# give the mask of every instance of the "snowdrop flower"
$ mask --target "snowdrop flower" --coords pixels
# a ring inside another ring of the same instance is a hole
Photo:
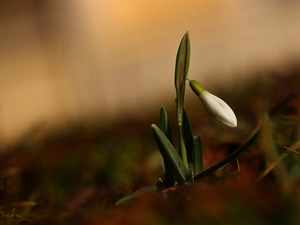
[[[216,96],[205,90],[201,84],[194,80],[189,80],[189,83],[191,88],[195,94],[199,97],[203,104],[205,108],[211,116],[227,125],[231,127],[236,127],[237,125],[237,120],[235,115],[231,108],[221,99]]]

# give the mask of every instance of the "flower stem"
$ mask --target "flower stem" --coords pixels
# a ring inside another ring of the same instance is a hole
[[[179,145],[179,154],[181,157],[183,162],[187,169],[188,167],[188,162],[186,149],[184,141],[182,125],[182,123],[180,124],[178,124],[178,129]]]

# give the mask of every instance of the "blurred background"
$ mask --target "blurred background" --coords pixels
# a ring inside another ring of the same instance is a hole
[[[1,0],[0,5],[0,136],[2,145],[9,144],[35,124],[41,122],[49,126],[67,122],[73,123],[79,120],[92,124],[95,117],[99,118],[104,124],[123,118],[145,117],[150,112],[158,111],[159,107],[167,102],[172,102],[175,96],[173,81],[175,58],[180,39],[187,30],[190,34],[192,51],[189,77],[200,80],[204,86],[212,90],[227,87],[232,91],[247,82],[249,78],[255,75],[251,71],[267,68],[283,70],[300,57],[300,3],[296,1],[270,1],[248,0],[241,1],[209,0],[195,1],[163,0],[142,1],[126,0],[68,0],[64,1],[28,0]]]
[[[270,218],[272,223],[261,222],[257,224],[278,224],[294,212],[299,222],[299,191],[291,191],[291,199],[296,203],[290,204],[285,195],[281,203],[276,190],[271,202],[267,197],[274,189],[274,185],[258,187],[257,178],[265,168],[266,154],[286,151],[284,147],[290,146],[300,139],[300,2],[289,0],[185,0],[154,0],[148,1],[118,0],[0,0],[0,210],[6,213],[14,211],[3,206],[15,207],[21,216],[37,223],[41,215],[63,215],[76,209],[84,217],[87,208],[101,218],[103,207],[112,205],[122,197],[163,177],[162,161],[150,128],[151,123],[159,124],[159,109],[163,103],[169,113],[176,149],[174,73],[176,54],[182,36],[189,30],[191,45],[191,59],[189,77],[198,80],[205,87],[228,103],[237,115],[238,127],[234,129],[225,126],[209,117],[192,91],[187,87],[185,105],[191,121],[193,133],[202,137],[204,170],[218,162],[244,143],[253,131],[264,112],[268,111],[270,116],[263,134],[239,159],[239,166],[235,167],[235,162],[211,175],[213,179],[231,177],[245,183],[239,191],[255,203],[254,212],[266,208],[263,218]],[[245,222],[245,215],[255,218],[246,201],[235,200],[238,195],[209,188],[202,189],[195,186],[195,205],[178,202],[170,207],[161,206],[152,208],[161,215],[167,209],[173,211],[171,223],[183,211],[192,216],[190,208],[182,209],[182,205],[190,206],[201,221],[203,215],[210,215],[213,222],[217,218],[231,218],[226,215],[240,215]],[[299,180],[300,174],[299,161],[286,157],[287,171]],[[133,219],[140,216],[142,221],[148,223],[149,208],[145,206],[147,214],[139,213],[133,208],[133,214],[125,214]],[[76,214],[67,224],[80,224]],[[187,198],[178,193],[172,201],[182,200]],[[226,209],[224,214],[214,214],[222,208]],[[13,206],[24,201],[30,205]],[[120,222],[131,221],[121,216]],[[215,224],[226,224],[226,219]],[[54,221],[46,224],[62,224]],[[138,212],[144,209],[138,205]],[[276,208],[277,201],[282,207]],[[188,188],[185,193],[193,193]]]

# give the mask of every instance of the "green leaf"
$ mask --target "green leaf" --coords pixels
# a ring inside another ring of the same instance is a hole
[[[153,133],[157,144],[159,149],[162,156],[162,157],[169,163],[167,164],[172,166],[172,170],[175,176],[178,183],[183,183],[187,181],[189,177],[189,173],[187,169],[183,163],[180,157],[175,149],[171,143],[165,135],[157,126],[153,124],[151,127],[152,127]]]
[[[206,170],[202,172],[194,177],[195,180],[200,180],[214,172],[230,162],[235,159],[247,149],[250,145],[254,143],[254,142],[260,134],[261,130],[261,129],[259,126],[255,131],[253,135],[250,137],[246,143],[237,149],[228,156],[223,160]]]
[[[178,124],[181,124],[182,120],[182,116],[184,103],[185,87],[185,83],[187,76],[189,67],[190,57],[190,43],[188,31],[183,37],[182,39],[177,53],[175,71],[175,78],[176,98],[177,112],[178,120]]]
[[[173,144],[173,141],[171,129],[169,119],[167,113],[167,112],[164,106],[162,106],[160,112],[160,128],[167,137],[172,144]]]
[[[201,140],[199,136],[194,136],[193,139],[193,147],[194,163],[193,161],[194,169],[194,174],[197,175],[203,171],[203,162],[202,149],[202,145]]]
[[[193,139],[193,136],[191,127],[189,118],[187,113],[185,109],[183,109],[183,130],[184,138],[186,143],[186,147],[190,147],[190,152],[192,148]]]
[[[188,163],[185,144],[184,143],[182,127],[182,122],[184,102],[185,88],[185,83],[187,76],[189,67],[190,55],[190,43],[188,31],[183,37],[179,46],[178,52],[177,53],[175,69],[175,77],[174,82],[175,80],[176,98],[176,105],[177,121],[178,129],[179,149],[179,153],[183,161],[184,165],[188,168]]]
[[[193,176],[194,178],[194,157],[193,146],[194,142],[191,128],[190,121],[187,114],[186,110],[183,107],[183,121],[182,126],[183,130],[184,142],[185,144],[187,157],[189,170],[192,178]]]
[[[172,136],[171,129],[168,117],[167,112],[164,106],[162,106],[160,112],[160,128],[162,131],[166,136],[171,143],[172,144],[173,144],[173,140]],[[175,182],[175,180],[172,169],[172,165],[170,161],[171,160],[166,159],[166,157],[163,158],[164,162],[165,169],[164,180],[164,184],[168,187],[174,186]]]
[[[159,187],[163,185],[161,180],[160,179],[157,183],[153,184],[150,185],[140,189],[122,198],[115,203],[115,205],[123,205],[128,204],[134,201],[135,199],[143,194],[151,192],[156,192],[161,188]]]

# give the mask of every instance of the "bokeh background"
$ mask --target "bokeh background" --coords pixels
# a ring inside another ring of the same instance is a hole
[[[270,1],[248,0],[239,1],[211,0],[192,1],[166,0],[139,1],[129,0],[68,0],[64,1],[54,0],[50,1],[42,0],[2,0],[0,4],[0,133],[2,146],[11,143],[38,122],[50,126],[68,122],[73,123],[79,120],[92,124],[95,117],[102,118],[103,124],[122,118],[145,117],[153,107],[158,110],[161,104],[174,99],[173,74],[176,53],[180,39],[186,31],[190,32],[192,50],[190,71],[189,76],[199,81],[212,90],[229,87],[232,92],[254,75],[252,71],[267,68],[283,70],[300,57],[300,3],[296,1]]]
[[[291,154],[283,160],[280,177],[273,170],[260,182],[256,182],[270,162],[277,160],[280,155],[300,139],[300,2],[291,0],[153,0],[149,1],[135,0],[0,0],[0,213],[17,212],[22,218],[0,218],[0,223],[13,224],[63,224],[188,224],[236,224],[283,224],[299,224],[300,197],[299,186],[300,173],[299,160]],[[200,136],[202,140],[204,169],[211,167],[245,143],[263,116],[265,122],[260,136],[239,158],[239,165],[234,161],[205,178],[204,182],[181,186],[152,195],[141,196],[132,207],[114,208],[114,203],[123,197],[163,177],[162,160],[152,135],[150,123],[159,124],[159,110],[162,104],[166,106],[173,131],[174,145],[177,149],[174,80],[175,59],[180,40],[187,30],[191,41],[191,60],[189,78],[198,80],[211,92],[222,98],[233,108],[238,120],[238,128],[232,129],[210,118],[192,91],[187,86],[185,103],[194,135]]]

